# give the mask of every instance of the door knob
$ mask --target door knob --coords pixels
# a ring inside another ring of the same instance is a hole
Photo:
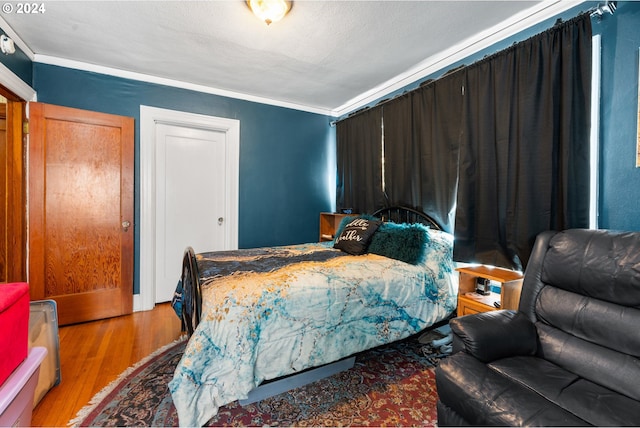
[[[131,225],[129,221],[126,220],[122,222],[122,227],[124,232],[127,232],[129,228]]]
[[[221,225],[222,225],[222,224],[224,220],[224,218],[223,217],[219,217],[218,220],[218,224]]]

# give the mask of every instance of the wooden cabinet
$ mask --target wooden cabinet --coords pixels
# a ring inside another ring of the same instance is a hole
[[[320,213],[320,223],[319,238],[320,242],[333,240],[335,237],[335,232],[343,218],[349,216],[356,216],[356,214],[325,213]]]
[[[456,269],[459,273],[458,309],[456,313],[460,316],[481,312],[485,312],[498,309],[517,309],[519,304],[523,276],[518,272],[506,269],[481,265],[460,268]],[[485,296],[475,293],[477,278],[484,278],[500,283],[500,293],[491,293]]]

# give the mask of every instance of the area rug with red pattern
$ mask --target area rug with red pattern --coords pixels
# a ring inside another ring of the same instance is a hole
[[[218,415],[208,422],[206,426],[434,426],[436,422],[436,410],[437,394],[435,385],[434,368],[441,355],[414,337],[406,340],[377,348],[358,354],[353,368],[288,392],[244,406],[234,402],[220,408]],[[78,426],[178,426],[178,417],[167,386],[184,351],[185,341],[181,340],[169,345],[148,357],[126,371],[114,382],[94,397],[69,425]]]

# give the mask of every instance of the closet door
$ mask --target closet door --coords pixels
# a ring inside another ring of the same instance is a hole
[[[53,299],[58,303],[59,324],[70,324],[131,313],[133,304],[133,196],[134,120],[130,118],[38,103],[30,103],[29,186],[29,280],[32,300]]]

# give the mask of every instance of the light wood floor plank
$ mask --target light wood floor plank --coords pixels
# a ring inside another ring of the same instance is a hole
[[[32,425],[42,427],[65,426],[76,414],[99,391],[118,377],[123,371],[159,348],[174,341],[180,337],[180,322],[168,303],[158,305],[152,311],[138,312],[131,315],[75,325],[59,327],[61,367],[61,384],[52,388],[33,411]]]

